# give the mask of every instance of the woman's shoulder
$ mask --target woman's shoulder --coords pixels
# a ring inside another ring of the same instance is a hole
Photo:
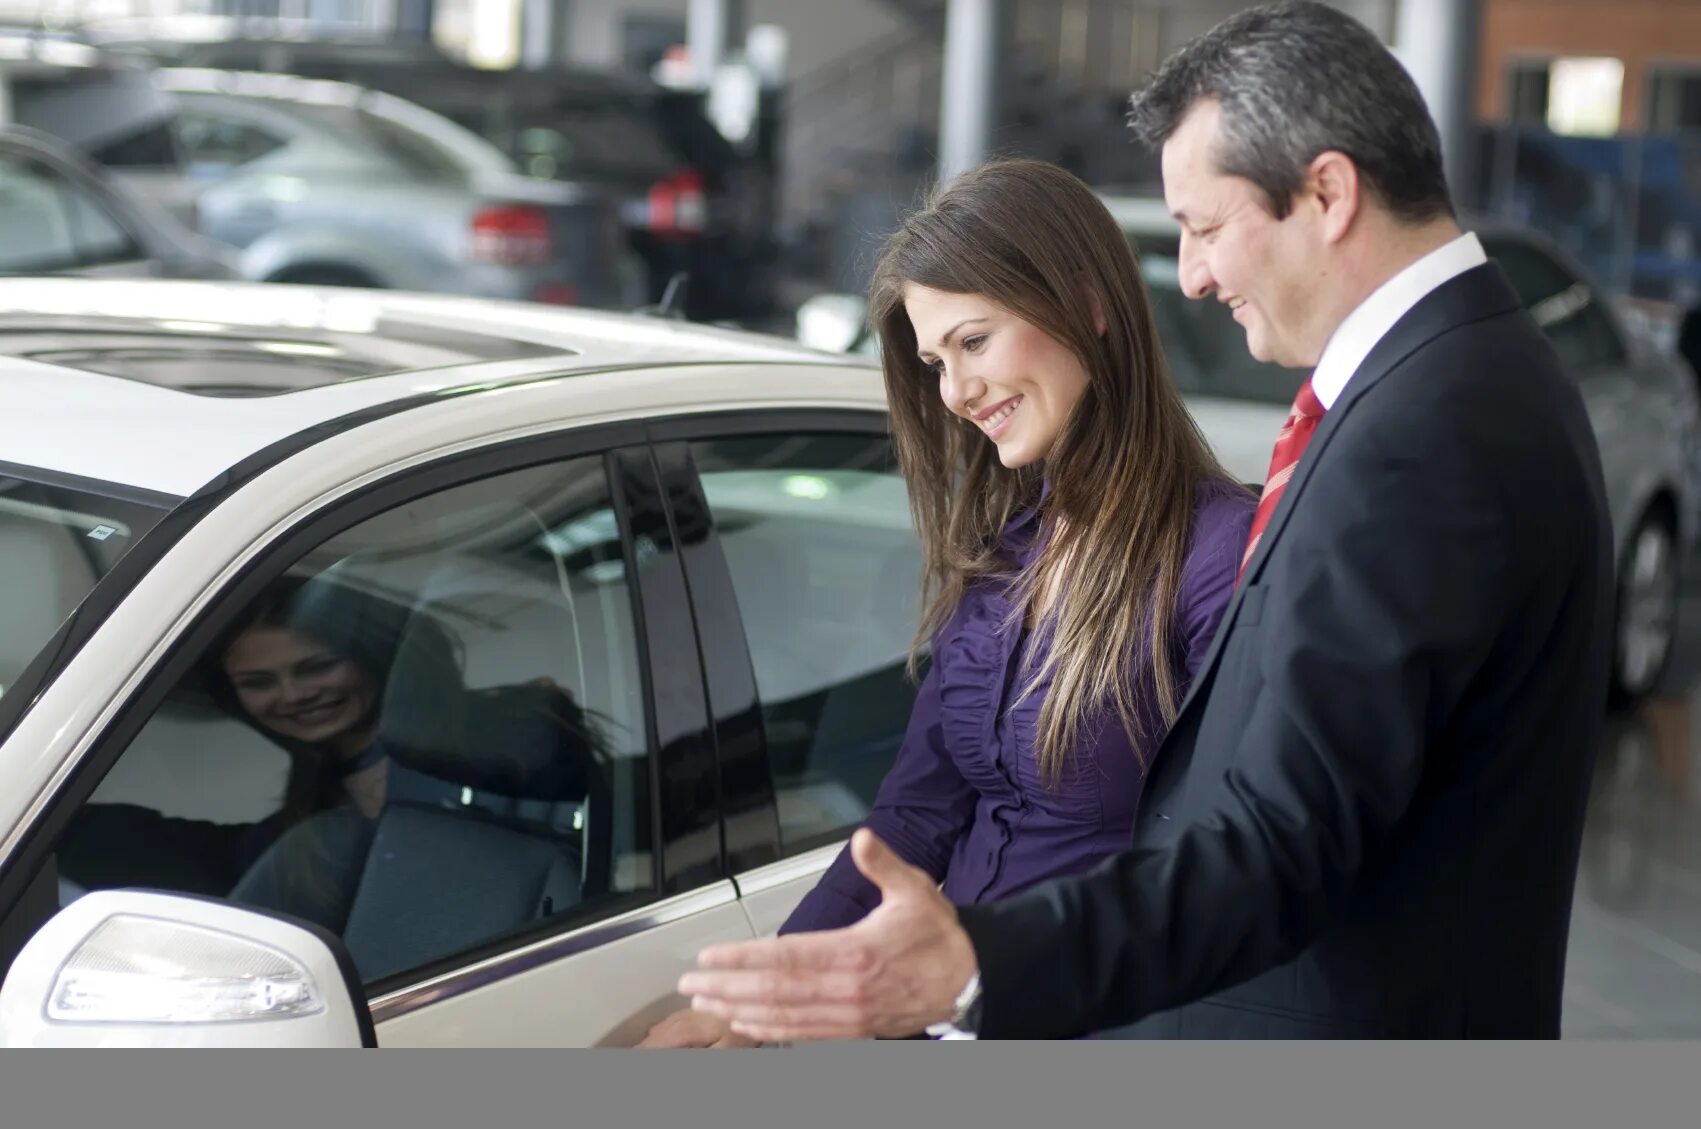
[[[1234,482],[1211,479],[1200,482],[1195,492],[1194,522],[1187,559],[1184,567],[1183,588],[1216,587],[1210,579],[1225,572],[1236,573],[1257,506],[1257,499],[1245,488]]]
[[[1246,487],[1231,481],[1219,479],[1205,479],[1196,486],[1194,513],[1194,541],[1205,540],[1238,530],[1244,534],[1249,529],[1259,501]]]

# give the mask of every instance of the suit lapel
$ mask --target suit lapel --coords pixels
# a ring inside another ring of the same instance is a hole
[[[1231,634],[1248,588],[1254,584],[1333,435],[1343,426],[1353,405],[1405,359],[1448,330],[1522,308],[1519,299],[1498,264],[1490,263],[1465,271],[1425,296],[1382,337],[1351,377],[1337,402],[1328,410],[1300,460],[1243,575],[1200,670],[1191,683],[1180,709],[1185,712],[1211,679],[1226,640]]]

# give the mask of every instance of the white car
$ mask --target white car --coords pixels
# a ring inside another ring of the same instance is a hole
[[[1573,260],[1548,240],[1532,232],[1487,223],[1471,225],[1546,333],[1582,393],[1600,450],[1617,546],[1619,590],[1613,691],[1624,704],[1659,687],[1677,635],[1682,563],[1701,528],[1701,403],[1683,361],[1608,302]],[[1248,484],[1261,484],[1267,473],[1272,446],[1305,373],[1255,361],[1246,351],[1244,332],[1220,303],[1187,299],[1178,278],[1179,228],[1160,198],[1106,194],[1101,197],[1137,251],[1173,375],[1195,419],[1226,469]],[[873,351],[860,296],[829,294],[810,299],[797,313],[798,339],[828,350]]]
[[[914,625],[919,556],[874,368],[766,339],[674,322],[420,295],[186,282],[0,281],[0,722],[0,1045],[624,1045],[681,1003],[673,984],[704,945],[772,932],[859,823],[900,741],[913,691],[902,670]]]

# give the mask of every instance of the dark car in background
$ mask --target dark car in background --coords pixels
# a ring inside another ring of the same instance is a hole
[[[164,211],[117,188],[101,170],[65,144],[36,131],[14,126],[0,131],[0,274],[72,274],[96,277],[152,277],[224,280],[237,277],[234,257],[228,249],[187,229]]]
[[[506,153],[526,175],[543,180],[568,179],[617,192],[629,245],[644,262],[649,300],[658,300],[675,274],[687,275],[682,311],[693,320],[753,320],[772,312],[777,258],[774,245],[772,180],[756,162],[741,155],[705,117],[698,95],[667,89],[639,75],[557,66],[545,70],[486,71],[457,62],[427,43],[352,37],[313,40],[241,34],[247,23],[206,20],[88,28],[85,33],[110,51],[135,53],[169,65],[288,74],[353,83],[415,102],[475,132]]]

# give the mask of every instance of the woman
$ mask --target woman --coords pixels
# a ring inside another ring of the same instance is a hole
[[[932,659],[901,750],[866,823],[908,861],[934,875],[957,903],[1002,898],[1049,877],[1084,871],[1127,844],[1145,772],[1207,650],[1234,586],[1256,501],[1215,462],[1168,377],[1143,280],[1125,236],[1090,188],[1060,168],[1033,161],[1005,159],[965,174],[904,223],[884,248],[871,288],[871,319],[879,334],[892,426],[923,548],[925,613],[917,645],[930,639]],[[877,905],[878,895],[845,851],[788,919],[782,933],[850,925]],[[749,1045],[714,1017],[686,1009],[655,1025],[643,1046]]]
[[[538,781],[545,772],[553,794],[585,796],[598,758],[592,724],[568,695],[550,682],[473,692],[464,689],[458,647],[433,617],[326,578],[286,578],[263,594],[208,651],[196,678],[208,695],[229,714],[246,722],[288,753],[289,764],[279,810],[255,824],[231,824],[173,818],[130,804],[90,804],[78,815],[61,860],[64,873],[87,888],[141,884],[207,894],[305,917],[334,930],[340,929],[360,876],[377,817],[388,802],[459,806],[468,783]]]

